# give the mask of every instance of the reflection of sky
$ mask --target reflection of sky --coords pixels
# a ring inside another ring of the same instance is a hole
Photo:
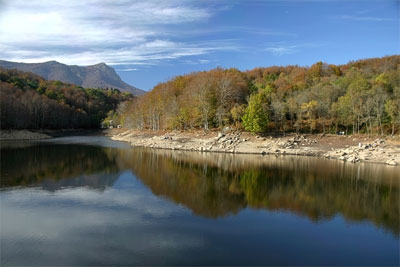
[[[92,145],[113,148],[119,148],[121,149],[126,148],[130,148],[132,147],[128,144],[129,143],[112,140],[103,136],[92,136],[88,135],[90,136],[72,136],[60,137],[51,139],[47,139],[36,141],[39,143],[61,144],[77,144]]]
[[[195,216],[186,208],[154,195],[129,172],[121,174],[113,186],[104,191],[92,190],[82,187],[65,189],[54,192],[50,192],[37,189],[24,189],[1,192],[1,265],[61,265],[162,264],[170,265],[183,264],[217,265],[226,264],[322,264],[327,262],[331,264],[371,264],[375,265],[390,264],[394,265],[399,263],[398,242],[393,236],[375,228],[372,224],[347,222],[338,216],[329,221],[314,223],[307,219],[285,212],[276,212],[245,209],[237,215],[214,220]]]

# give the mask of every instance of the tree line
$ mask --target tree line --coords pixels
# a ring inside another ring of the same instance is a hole
[[[42,129],[99,128],[101,123],[117,106],[121,102],[132,98],[131,93],[122,93],[116,89],[102,89],[86,88],[70,84],[63,83],[59,81],[48,81],[35,74],[15,70],[11,70],[0,68],[0,125],[2,129]]]
[[[157,85],[148,93],[121,105],[117,111],[118,118],[126,127],[138,129],[164,130],[200,128],[205,130],[230,126],[256,133],[262,133],[266,131],[328,133],[343,131],[347,133],[394,134],[399,131],[400,119],[400,55],[354,61],[344,65],[336,65],[318,62],[309,67],[291,66],[276,66],[245,71],[218,68],[208,71],[196,72],[176,77],[168,81]]]

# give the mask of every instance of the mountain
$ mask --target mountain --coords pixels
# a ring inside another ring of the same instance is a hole
[[[11,69],[15,69],[27,72],[32,72],[48,80],[58,80],[62,82],[71,83],[87,88],[116,88],[125,92],[130,92],[134,95],[140,95],[145,93],[145,91],[132,86],[122,81],[121,79],[114,69],[104,63],[88,66],[80,66],[63,64],[56,61],[52,61],[41,63],[20,63],[0,60],[0,67]]]

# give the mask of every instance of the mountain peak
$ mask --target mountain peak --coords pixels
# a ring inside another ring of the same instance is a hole
[[[115,88],[123,91],[132,93],[134,95],[140,95],[145,93],[145,92],[122,81],[114,69],[103,62],[93,65],[84,67],[82,66],[71,66],[55,61],[50,61],[42,63],[19,63],[0,60],[0,67],[11,69],[16,69],[37,74],[48,80],[58,80],[63,82],[70,83],[89,88]]]
[[[64,64],[54,60],[50,60],[52,61],[48,61],[41,63],[28,63],[31,64],[42,64],[57,65],[66,65]],[[25,63],[21,63],[19,64],[23,64]]]
[[[99,69],[103,71],[110,71],[115,72],[115,70],[111,67],[105,63],[103,62],[93,65],[87,67],[90,68],[94,68]]]
[[[98,63],[90,66],[105,66],[109,67],[106,63],[102,62]]]

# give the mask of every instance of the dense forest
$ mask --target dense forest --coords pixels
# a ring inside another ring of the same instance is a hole
[[[70,84],[66,84],[59,81],[48,81],[32,73],[23,72],[15,70],[11,70],[0,68],[0,108],[1,116],[0,125],[2,129],[44,129],[99,128],[104,119],[108,116],[112,116],[114,111],[119,103],[132,98],[131,93],[122,93],[116,89],[86,89],[82,87]]]
[[[219,68],[208,71],[198,72],[176,77],[166,82],[158,84],[153,90],[146,94],[121,105],[118,110],[118,119],[128,128],[159,130],[201,128],[205,130],[230,126],[257,133],[269,131],[291,132],[331,133],[342,131],[348,133],[393,134],[399,132],[400,118],[400,55],[382,57],[350,62],[344,65],[335,65],[319,62],[309,67],[294,66],[259,68],[243,72],[236,69],[225,69]]]

